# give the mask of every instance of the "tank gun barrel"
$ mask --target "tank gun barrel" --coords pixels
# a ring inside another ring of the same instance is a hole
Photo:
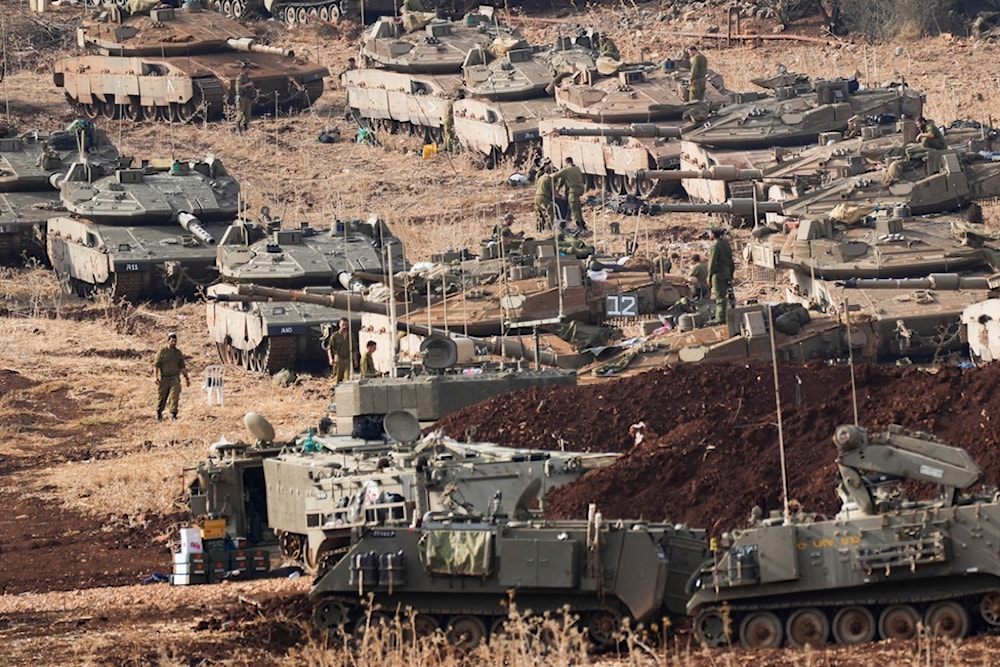
[[[901,278],[897,279],[881,278],[853,278],[845,280],[837,284],[845,288],[873,289],[926,289],[946,291],[971,290],[983,290],[994,289],[998,286],[997,282],[986,276],[963,276],[953,273],[937,273],[921,278]]]
[[[640,170],[636,172],[636,179],[662,180],[673,181],[684,179],[702,179],[728,181],[760,180],[763,176],[762,170],[756,169],[743,169],[728,165],[716,165],[706,169],[694,170]]]
[[[771,201],[756,201],[751,198],[734,198],[722,203],[697,203],[691,202],[685,203],[665,204],[661,205],[661,212],[689,212],[724,213],[741,216],[750,216],[756,213],[782,213],[782,207],[781,202]]]
[[[290,49],[285,49],[280,47],[260,44],[254,39],[247,36],[242,38],[229,38],[226,43],[231,48],[238,51],[247,52],[252,52],[277,55],[290,58],[294,57],[294,51]]]
[[[203,227],[199,219],[195,216],[186,212],[180,212],[177,217],[177,221],[184,229],[188,231],[196,238],[208,245],[215,245],[217,240]]]
[[[672,138],[677,139],[681,138],[681,128],[673,126],[661,126],[650,123],[636,123],[627,127],[617,128],[584,127],[564,128],[559,128],[557,133],[562,136],[595,137],[626,137],[649,138]]]
[[[251,284],[242,284],[237,286],[237,292],[233,294],[218,294],[213,297],[216,301],[250,302],[271,300],[310,303],[342,310],[388,315],[389,309],[386,304],[369,302],[364,299],[362,295],[352,292],[335,292],[328,294],[317,294],[301,291],[267,287]],[[464,337],[475,345],[486,349],[491,353],[518,359],[534,359],[535,351],[513,338],[502,337],[481,338],[468,336]],[[397,330],[427,337],[440,338],[454,338],[449,332],[434,327],[400,322],[397,326]],[[557,365],[558,357],[553,353],[540,351],[538,355],[539,361],[543,364],[551,366]]]

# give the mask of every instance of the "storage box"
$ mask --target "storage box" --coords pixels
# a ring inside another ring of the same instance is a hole
[[[185,554],[198,553],[202,553],[204,549],[201,534],[199,528],[180,528],[180,551]]]
[[[203,540],[209,540],[226,538],[226,519],[216,519],[205,521],[201,529],[201,536]]]

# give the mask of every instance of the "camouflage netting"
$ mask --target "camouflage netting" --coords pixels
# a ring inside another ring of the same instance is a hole
[[[717,532],[744,525],[754,504],[768,511],[781,509],[781,483],[773,369],[764,363],[679,366],[590,386],[537,389],[505,395],[450,415],[439,423],[450,436],[460,438],[473,426],[476,438],[521,447],[626,452],[613,467],[594,472],[550,494],[547,515],[562,518],[585,518],[588,503],[595,502],[606,518],[639,517],[680,522]],[[994,390],[1000,378],[1000,366],[975,369],[944,368],[936,372],[885,366],[860,366],[855,369],[859,423],[869,429],[883,429],[893,423],[939,436],[951,445],[965,448],[986,472],[984,483],[997,485],[1000,468],[1000,432],[992,420],[1000,407],[1000,398]],[[804,366],[785,366],[778,368],[790,497],[812,512],[832,514],[840,507],[835,488],[835,448],[831,439],[837,425],[854,422],[850,368],[817,363]],[[646,424],[644,441],[635,446],[629,427],[641,421]]]

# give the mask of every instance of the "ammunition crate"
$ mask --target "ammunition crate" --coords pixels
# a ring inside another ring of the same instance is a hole
[[[251,572],[256,573],[267,573],[270,569],[270,560],[269,553],[264,550],[254,550],[250,552],[250,564]]]
[[[226,519],[215,519],[205,521],[201,528],[201,533],[203,541],[222,539],[226,537]]]

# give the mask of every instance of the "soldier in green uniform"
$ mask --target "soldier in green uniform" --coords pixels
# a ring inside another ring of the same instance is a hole
[[[581,198],[585,189],[585,181],[582,171],[574,163],[572,157],[565,157],[565,166],[553,175],[555,182],[561,187],[565,187],[567,194],[567,200],[573,222],[579,230],[586,230],[586,224],[583,218],[581,203]]]
[[[542,232],[552,229],[555,217],[554,204],[554,192],[551,174],[552,169],[550,160],[546,158],[543,162],[540,172],[536,178],[536,184],[534,204],[537,231]]]
[[[236,80],[235,86],[236,90],[236,128],[238,132],[244,132],[248,127],[252,112],[252,104],[255,94],[255,88],[249,75],[249,65],[244,64],[239,75]]]
[[[363,377],[377,377],[381,374],[376,370],[374,363],[373,356],[377,348],[377,343],[370,339],[366,344],[366,349],[361,358],[360,365],[360,372]]]
[[[599,55],[616,60],[621,60],[620,52],[617,46],[613,40],[605,34],[601,34],[599,37]]]
[[[690,80],[688,92],[688,102],[697,102],[703,100],[705,91],[707,74],[707,59],[696,46],[692,45],[688,49],[690,56]]]
[[[709,287],[708,267],[707,263],[702,260],[699,254],[693,254],[690,260],[694,263],[688,274],[688,282],[691,287],[696,299],[701,299],[709,292],[710,286]]]
[[[661,247],[659,253],[654,259],[652,264],[653,268],[654,276],[662,278],[666,274],[671,273],[673,265],[669,256],[666,247]]]
[[[183,354],[177,347],[177,333],[169,332],[167,338],[167,345],[159,350],[154,360],[154,376],[158,389],[158,399],[156,415],[157,421],[162,421],[164,407],[168,407],[172,419],[176,419],[181,388],[180,378],[182,374],[188,387],[190,387],[190,379],[186,368]]]
[[[942,150],[947,147],[943,134],[933,121],[918,116],[916,123],[919,134],[915,137],[923,148]]]
[[[712,228],[711,233],[714,242],[712,246],[708,264],[708,273],[712,288],[712,293],[716,306],[714,319],[707,324],[721,324],[726,323],[727,295],[734,273],[734,264],[731,246],[725,237],[726,231],[722,228]]]
[[[329,364],[333,370],[335,381],[338,384],[349,379],[351,368],[351,344],[348,318],[340,318],[338,329],[330,334],[325,341],[325,346],[327,350]]]

